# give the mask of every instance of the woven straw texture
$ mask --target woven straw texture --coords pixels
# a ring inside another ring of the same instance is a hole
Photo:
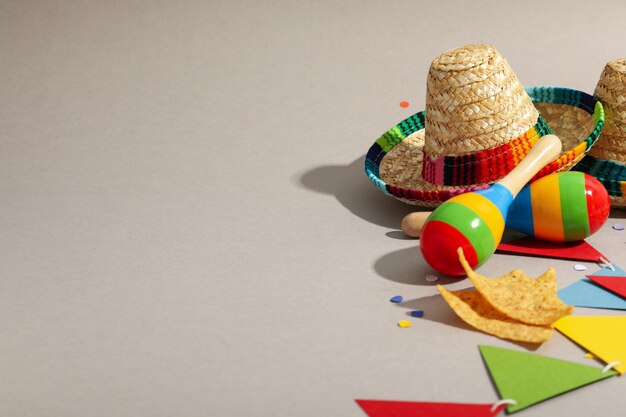
[[[492,45],[470,45],[448,51],[434,59],[430,67],[427,79],[426,111],[402,122],[394,129],[388,132],[378,141],[386,154],[380,165],[380,177],[382,181],[393,186],[396,192],[406,189],[418,192],[416,199],[427,205],[447,199],[459,193],[481,188],[507,174],[523,158],[538,139],[544,134],[551,133],[508,63]]]
[[[612,61],[606,65],[595,90],[595,95],[603,104],[605,112],[605,124],[602,133],[598,142],[590,152],[590,155],[602,159],[607,159],[624,164],[626,161],[626,58]]]
[[[406,203],[428,207],[438,206],[442,202],[456,195],[469,191],[486,188],[493,181],[460,187],[430,184],[421,177],[424,163],[424,148],[427,141],[426,132],[426,112],[420,112],[404,120],[385,133],[370,148],[365,159],[365,171],[369,178],[381,191]],[[604,114],[601,103],[593,96],[576,90],[554,87],[533,87],[526,90],[534,105],[545,118],[547,123],[563,141],[563,151],[561,156],[540,171],[533,180],[554,172],[567,170],[580,160],[595,142],[603,126]]]
[[[433,60],[427,77],[426,112],[428,116],[426,123],[424,152],[432,158],[437,158],[443,155],[460,155],[493,148],[508,142],[532,128],[537,122],[538,114],[530,99],[506,60],[490,45],[470,45],[446,52]]]
[[[426,111],[411,116],[381,136],[370,149],[366,158],[366,174],[383,191],[410,204],[434,206],[460,193],[484,188],[508,174],[526,155],[541,136],[552,132],[532,101],[545,102],[556,107],[547,106],[543,110],[563,131],[563,154],[539,172],[535,178],[555,172],[569,169],[580,160],[595,141],[603,122],[602,106],[591,96],[569,89],[538,88],[531,91],[535,96],[532,100],[506,61],[492,45],[470,45],[448,51],[435,58],[431,64],[427,78]]]
[[[626,208],[626,57],[608,62],[601,75],[595,90],[595,96],[602,102],[605,112],[605,125],[596,144],[576,168],[592,175],[599,179],[608,190],[611,198],[611,206],[619,208]]]

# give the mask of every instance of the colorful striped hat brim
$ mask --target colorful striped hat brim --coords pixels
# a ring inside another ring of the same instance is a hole
[[[580,91],[558,87],[531,87],[526,90],[540,116],[535,125],[528,131],[508,142],[498,146],[469,154],[451,156],[445,155],[438,158],[424,157],[424,133],[427,116],[425,112],[419,112],[402,121],[385,133],[370,147],[365,159],[365,173],[375,186],[386,194],[410,204],[426,206],[436,206],[456,195],[485,188],[511,171],[541,136],[554,132],[563,141],[563,151],[559,157],[540,171],[533,179],[537,179],[554,172],[569,170],[582,159],[597,140],[604,122],[604,113],[602,105],[595,97]]]

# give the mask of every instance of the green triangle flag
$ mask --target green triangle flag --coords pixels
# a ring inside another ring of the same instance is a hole
[[[542,401],[617,374],[611,370],[603,373],[602,369],[595,367],[529,353],[489,346],[480,345],[479,349],[502,399],[510,399],[516,401],[516,405],[510,405],[506,408],[508,413],[519,411]]]

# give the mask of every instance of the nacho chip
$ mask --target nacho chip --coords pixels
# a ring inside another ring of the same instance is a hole
[[[551,267],[536,279],[532,279],[518,269],[512,271],[508,274],[497,278],[491,278],[485,277],[473,271],[464,257],[461,249],[459,249],[459,259],[469,278],[477,290],[491,306],[506,316],[523,323],[543,326],[552,324],[562,317],[573,313],[573,307],[562,302],[557,295],[556,271]]]
[[[472,327],[489,334],[505,339],[524,342],[535,343],[539,343],[549,340],[554,331],[551,327],[529,325],[515,321],[495,309],[476,291],[448,291],[442,285],[437,285],[437,288],[445,300],[460,318]]]

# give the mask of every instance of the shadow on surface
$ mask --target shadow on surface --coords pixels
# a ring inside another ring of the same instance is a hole
[[[397,304],[398,306],[407,310],[406,314],[410,316],[410,312],[414,310],[420,310],[424,311],[424,316],[419,319],[422,320],[427,320],[470,331],[474,331],[475,330],[456,315],[441,296],[439,294],[405,301]]]
[[[417,241],[419,239],[410,237],[404,234],[404,232],[399,230],[395,230],[397,231],[392,231],[385,233],[386,236],[394,239],[403,240],[413,240]]]
[[[314,168],[301,174],[299,178],[299,184],[310,190],[321,193],[333,195],[341,205],[355,215],[371,223],[394,229],[399,230],[402,218],[409,213],[421,209],[402,202],[384,194],[371,183],[365,173],[364,168],[365,154],[347,165],[327,165]],[[391,238],[400,238],[394,234]]]
[[[427,320],[470,331],[481,332],[466,323],[452,310],[439,294],[430,296],[409,300],[399,303],[398,306],[407,310],[406,314],[410,317],[410,312],[414,310],[420,310],[424,311],[424,315],[418,320]],[[520,342],[507,340],[509,342],[528,350],[533,351],[537,350],[542,344]],[[468,290],[473,287],[469,287],[462,290]],[[486,335],[486,333],[480,332]]]
[[[465,279],[465,277],[457,278],[445,277],[432,270],[422,257],[419,247],[419,240],[415,240],[416,244],[415,246],[391,252],[379,258],[374,264],[374,270],[381,276],[389,280],[405,284],[432,286],[439,284],[445,285]],[[428,282],[424,277],[429,274],[434,274],[441,278],[435,282]]]

